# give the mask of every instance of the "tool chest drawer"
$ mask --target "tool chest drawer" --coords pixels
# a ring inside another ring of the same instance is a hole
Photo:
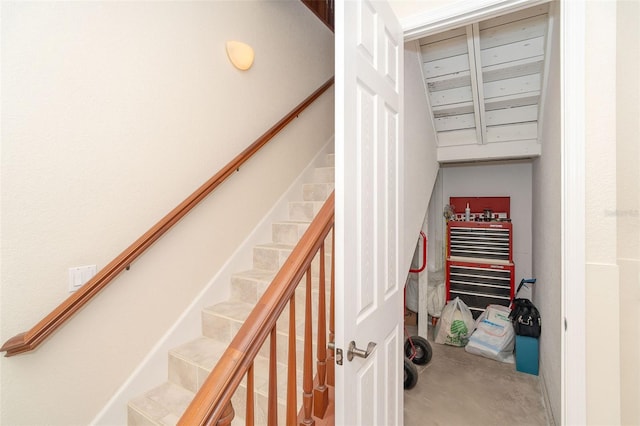
[[[459,296],[472,311],[475,319],[490,304],[508,306],[514,294],[514,267],[513,263],[507,264],[474,263],[468,262],[447,261],[446,282],[447,301]]]
[[[452,221],[448,223],[448,258],[471,259],[483,259],[489,261],[497,261],[512,262],[512,246],[511,242],[512,236],[512,228],[511,223],[488,222],[484,223],[480,222],[466,222]]]

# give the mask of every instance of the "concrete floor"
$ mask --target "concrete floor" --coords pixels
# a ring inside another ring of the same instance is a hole
[[[413,389],[404,391],[404,426],[440,425],[445,426],[470,425],[474,426],[527,425],[551,425],[547,418],[540,377],[515,371],[515,364],[503,363],[468,353],[463,348],[436,344],[429,338],[433,351],[433,357],[430,363],[425,366],[418,366],[419,376],[417,384]],[[415,334],[415,328],[409,332]]]

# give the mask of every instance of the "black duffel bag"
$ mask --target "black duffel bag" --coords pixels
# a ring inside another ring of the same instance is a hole
[[[512,310],[509,317],[512,321],[516,335],[538,338],[541,333],[541,318],[538,310],[532,302],[528,299],[521,299],[517,298],[513,300]]]

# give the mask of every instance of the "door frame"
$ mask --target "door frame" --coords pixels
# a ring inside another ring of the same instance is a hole
[[[476,0],[472,2],[461,0],[447,5],[441,8],[431,10],[401,19],[400,21],[404,31],[405,41],[415,40],[419,38],[494,17],[537,5],[550,2],[550,0]]]
[[[565,328],[561,338],[561,424],[586,424],[586,334],[584,325],[586,321],[585,261],[585,216],[573,206],[585,206],[585,92],[585,3],[571,1],[563,2],[560,11],[561,85],[562,89],[561,104],[561,244],[561,268],[562,284],[561,317],[564,323],[556,325]],[[406,42],[481,20],[548,2],[548,0],[477,0],[473,2],[463,1],[455,2],[446,7],[414,15],[401,20]]]

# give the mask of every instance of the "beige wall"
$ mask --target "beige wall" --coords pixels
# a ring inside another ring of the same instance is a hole
[[[104,265],[333,73],[333,35],[299,2],[258,1],[247,2],[2,2],[2,66],[1,225],[0,338],[2,342],[31,326],[68,296],[67,268],[90,264]],[[316,112],[323,125],[305,124],[309,131],[288,130],[239,172],[223,188],[180,224],[35,353],[0,360],[0,424],[87,424],[161,336],[332,134],[332,107]],[[225,55],[224,41],[235,38],[253,45],[257,54],[254,68],[244,73],[232,68]]]
[[[616,182],[617,202],[616,207],[617,229],[617,259],[620,275],[620,358],[621,380],[621,423],[625,425],[640,424],[640,370],[637,365],[640,358],[640,171],[640,119],[640,55],[640,3],[636,1],[623,1],[618,3],[617,12],[617,21],[616,118],[617,122],[616,145]]]
[[[587,420],[590,425],[620,424],[620,350],[619,317],[615,313],[619,312],[619,288],[618,267],[616,261],[616,217],[607,211],[616,206],[616,96],[616,48],[616,8],[614,2],[588,2],[586,7],[585,72],[586,95],[585,118],[586,155],[585,164],[586,284],[586,392]]]
[[[639,63],[639,34],[640,16],[638,3],[631,1],[587,3],[587,88],[586,228],[587,246],[586,256],[587,296],[587,416],[589,424],[635,424],[639,423],[640,378],[637,367],[640,351],[640,279],[639,275],[640,215],[639,211],[638,136],[640,128],[638,122],[640,93],[638,81]]]

